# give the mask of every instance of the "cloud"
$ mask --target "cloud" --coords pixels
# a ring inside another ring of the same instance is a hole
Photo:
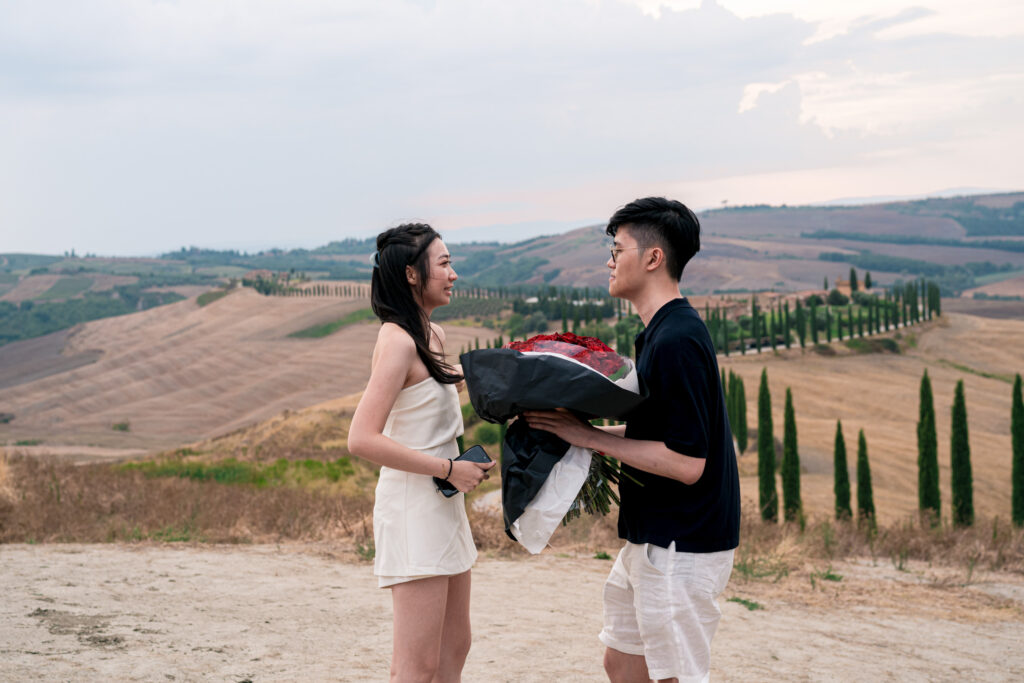
[[[432,2],[294,0],[140,2],[125,0],[43,3],[13,0],[0,5],[0,224],[10,248],[141,253],[207,243],[313,245],[350,234],[366,235],[411,216],[441,222],[440,228],[598,217],[648,188],[715,187],[716,180],[746,179],[749,195],[763,197],[760,186],[780,191],[776,201],[795,201],[768,178],[826,168],[864,169],[893,149],[912,150],[898,159],[930,159],[940,186],[977,185],[932,152],[943,143],[968,147],[993,134],[1020,141],[1022,44],[1020,36],[983,39],[955,33],[899,32],[945,19],[943,5],[931,12],[889,9],[872,0],[864,4],[782,2],[772,14],[749,2],[690,2],[672,7],[612,0],[439,0]],[[728,192],[732,203],[743,202],[743,186]],[[839,28],[829,38],[819,37],[828,22]],[[1012,168],[1002,186],[1019,182]],[[981,15],[993,3],[974,4]]]

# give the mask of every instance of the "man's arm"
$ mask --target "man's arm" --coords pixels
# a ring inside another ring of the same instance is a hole
[[[601,452],[635,468],[687,484],[695,484],[704,472],[705,459],[688,456],[669,449],[664,443],[656,441],[629,439],[612,432],[616,427],[604,430],[595,427],[579,419],[568,411],[528,411],[523,414],[530,427],[550,432],[573,445]],[[624,426],[619,426],[624,434]]]

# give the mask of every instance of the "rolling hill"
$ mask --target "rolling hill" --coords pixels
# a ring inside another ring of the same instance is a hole
[[[687,268],[682,287],[691,294],[815,290],[848,276],[850,267],[871,272],[874,281],[881,285],[924,276],[940,285],[945,296],[1024,298],[1024,192],[841,207],[734,207],[701,213],[703,248]],[[373,240],[349,239],[314,249],[271,250],[255,254],[187,248],[154,259],[0,254],[0,344],[63,329],[76,323],[161,305],[183,296],[190,297],[256,269],[321,280],[333,278],[367,280]],[[606,287],[607,238],[597,225],[508,244],[485,242],[451,244],[454,262],[466,286],[509,286]]]
[[[876,507],[881,522],[888,523],[907,518],[917,508],[916,435],[919,381],[926,369],[932,380],[936,407],[943,512],[949,518],[950,409],[956,380],[965,380],[974,484],[974,502],[979,521],[998,516],[1007,521],[1010,507],[1010,378],[1024,367],[1024,352],[1016,341],[1024,332],[1024,321],[951,314],[905,332],[899,340],[903,353],[854,354],[837,342],[835,356],[801,349],[719,358],[721,366],[742,376],[746,384],[748,421],[756,429],[758,382],[763,369],[768,373],[776,440],[781,443],[785,389],[793,391],[802,474],[802,498],[806,515],[821,520],[833,511],[833,445],[837,419],[843,422],[851,479],[854,483],[857,432],[863,428],[867,439]],[[358,398],[372,339],[372,325],[364,325],[339,338],[331,349],[348,348],[321,367],[335,377],[353,378],[291,392],[257,407],[238,394],[210,396],[219,383],[228,384],[231,372],[215,371],[218,379],[173,393],[166,401],[155,395],[134,408],[123,402],[102,410],[100,415],[119,415],[130,410],[139,427],[157,431],[150,443],[169,442],[174,434],[192,440],[177,442],[206,459],[236,458],[267,460],[302,457],[336,458],[344,454],[349,422]],[[743,506],[756,511],[758,490],[756,443],[753,438],[747,452],[739,457]],[[250,368],[244,376],[263,387],[290,378],[308,377],[291,361],[288,369]],[[165,410],[189,394],[194,402],[158,420],[155,411]],[[234,338],[268,343],[275,333],[256,330]],[[241,297],[219,315],[229,318],[251,303]],[[103,432],[104,420],[82,416],[77,424]],[[148,381],[156,389],[180,380],[171,373]],[[123,377],[128,367],[97,375],[97,379]],[[69,407],[82,411],[91,404],[83,401]],[[467,329],[450,328],[450,340]],[[200,418],[204,411],[216,411],[217,417]],[[30,395],[37,397],[45,387],[37,385]]]
[[[162,449],[223,433],[288,410],[294,410],[361,390],[369,376],[369,356],[379,327],[374,320],[351,324],[328,336],[308,339],[289,338],[291,333],[342,318],[345,314],[370,307],[366,297],[266,297],[243,287],[202,308],[194,298],[142,312],[90,322],[71,331],[0,347],[0,412],[15,415],[13,420],[0,426],[0,439],[7,442],[43,440],[34,450],[56,449],[60,445],[104,447],[113,455],[120,449]],[[454,351],[478,338],[489,338],[493,334],[483,329],[451,326],[448,347]]]
[[[694,293],[764,290],[803,290],[820,288],[825,278],[847,277],[850,266],[869,271],[880,285],[924,275],[943,283],[947,294],[957,294],[973,285],[975,276],[984,276],[995,282],[1024,274],[1024,192],[848,207],[737,207],[700,213],[702,228],[702,250],[689,265],[683,279],[684,288]],[[590,226],[565,233],[479,250],[459,259],[460,245],[453,245],[458,269],[471,282],[489,286],[520,284],[590,287],[606,286],[607,239],[602,226]],[[999,290],[1024,293],[1016,284]]]

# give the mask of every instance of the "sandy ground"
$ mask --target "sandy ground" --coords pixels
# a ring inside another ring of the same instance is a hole
[[[8,545],[0,549],[0,680],[253,681],[386,680],[390,651],[390,593],[376,589],[371,567],[340,547],[311,546]],[[890,563],[865,561],[832,566],[842,580],[809,582],[809,575],[798,571],[779,581],[745,581],[735,574],[721,601],[724,617],[714,643],[712,679],[728,681],[796,680],[1002,681],[1024,679],[1024,576],[962,573],[910,566],[899,572]],[[465,672],[465,681],[601,681],[599,641],[601,589],[610,561],[547,554],[529,559],[482,558],[474,570],[474,643]],[[755,601],[762,609],[749,610],[729,597]]]

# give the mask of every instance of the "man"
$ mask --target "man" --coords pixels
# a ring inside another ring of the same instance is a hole
[[[626,425],[598,429],[564,411],[534,411],[524,414],[531,427],[547,430],[572,444],[596,450],[620,460],[625,474],[620,484],[619,535],[626,541],[605,584],[604,595],[604,627],[599,637],[607,647],[603,664],[612,683],[630,683],[651,680],[689,682],[708,681],[711,641],[721,615],[716,599],[727,583],[739,537],[740,510],[738,472],[713,343],[705,325],[678,288],[683,269],[700,248],[700,225],[695,215],[680,202],[659,198],[638,199],[617,211],[605,230],[613,239],[610,260],[609,294],[632,302],[645,326],[635,341],[637,370],[650,397],[626,419]]]

